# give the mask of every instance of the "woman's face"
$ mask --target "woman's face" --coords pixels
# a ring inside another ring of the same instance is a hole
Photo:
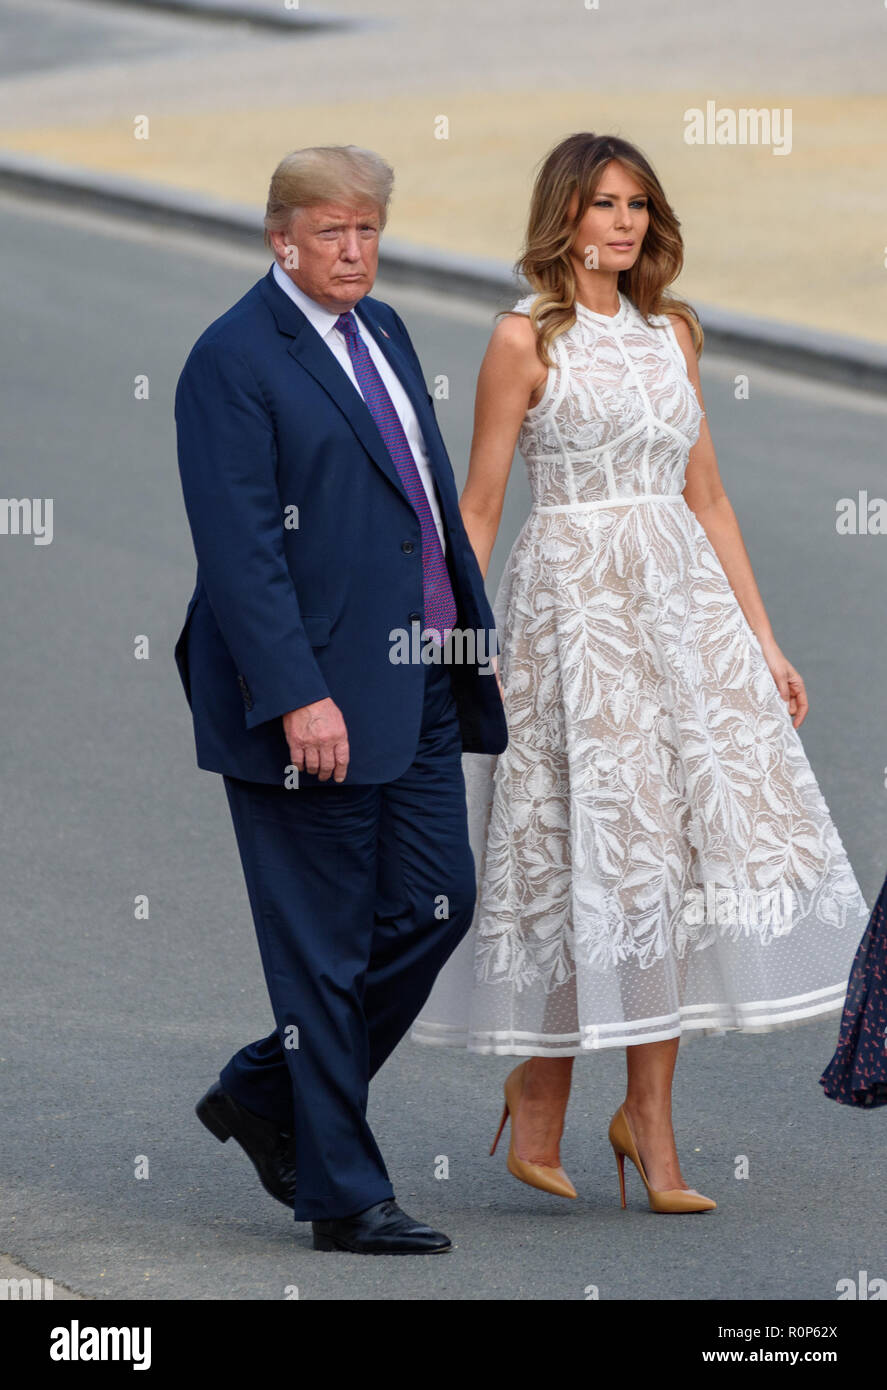
[[[647,195],[634,177],[617,161],[613,160],[605,166],[596,191],[579,224],[571,253],[577,268],[615,272],[629,269],[638,259],[650,219]],[[578,194],[574,194],[569,209],[570,216],[575,216],[578,205]]]

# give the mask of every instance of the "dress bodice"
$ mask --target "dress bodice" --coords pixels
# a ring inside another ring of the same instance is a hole
[[[666,314],[644,319],[629,297],[619,292],[620,308],[615,316],[605,316],[577,303],[575,324],[555,338],[550,350],[553,359],[542,398],[523,418],[518,444],[527,466],[535,505],[545,507],[605,502],[612,499],[655,493],[674,495],[682,491],[689,452],[698,437],[702,414],[674,329]],[[528,314],[535,295],[519,300],[512,312]]]

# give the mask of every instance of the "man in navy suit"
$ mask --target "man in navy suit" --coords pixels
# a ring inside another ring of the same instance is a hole
[[[196,586],[175,654],[193,716],[199,767],[223,774],[276,1025],[270,1036],[239,1049],[196,1108],[203,1123],[223,1142],[233,1136],[249,1154],[266,1189],[313,1226],[315,1248],[372,1253],[431,1253],[451,1248],[449,1239],[401,1211],[366,1116],[368,1081],[412,1025],[442,965],[471,925],[476,889],[461,764],[462,751],[498,753],[507,745],[507,730],[495,666],[495,624],[461,518],[453,475],[416,354],[394,309],[370,297],[394,175],[378,155],[350,146],[299,150],[282,161],[272,178],[264,227],[276,261],[264,278],[202,334],[185,364],[176,394],[179,468],[198,565]]]

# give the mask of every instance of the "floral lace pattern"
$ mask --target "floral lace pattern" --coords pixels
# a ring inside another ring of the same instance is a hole
[[[479,896],[472,931],[443,973],[412,1036],[423,1042],[466,1042],[479,1051],[572,1051],[726,1027],[766,1028],[839,1009],[867,908],[784,702],[707,536],[681,495],[690,450],[703,417],[678,341],[666,317],[647,322],[623,294],[614,319],[578,307],[576,325],[557,338],[543,398],[524,418],[519,440],[535,503],[511,550],[494,603],[510,743],[500,756],[463,755]]]

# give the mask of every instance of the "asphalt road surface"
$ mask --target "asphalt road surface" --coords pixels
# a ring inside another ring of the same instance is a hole
[[[171,393],[188,348],[204,326],[264,272],[266,257],[69,210],[7,200],[0,203],[3,493],[55,499],[52,544],[0,535],[2,970],[0,974],[0,1252],[88,1298],[282,1299],[296,1285],[301,1299],[585,1299],[592,1285],[603,1299],[834,1299],[839,1278],[887,1276],[884,1111],[856,1113],[825,1100],[816,1079],[835,1046],[834,1021],[767,1035],[697,1039],[681,1051],[676,1101],[678,1142],[688,1180],[720,1202],[713,1216],[662,1222],[648,1212],[631,1169],[629,1211],[622,1212],[606,1124],[621,1098],[623,1054],[601,1053],[579,1060],[562,1158],[581,1195],[569,1204],[518,1184],[489,1150],[509,1061],[403,1044],[372,1086],[371,1118],[403,1207],[451,1233],[458,1247],[444,1258],[396,1260],[314,1254],[309,1232],[261,1190],[239,1149],[221,1146],[195,1121],[193,1105],[235,1047],[269,1029],[270,1013],[221,780],[195,768],[188,710],[171,657],[195,570],[175,465]],[[801,736],[870,906],[886,867],[884,539],[835,534],[835,500],[846,495],[887,496],[883,406],[873,398],[750,367],[750,400],[735,400],[733,379],[746,363],[704,358],[707,405],[723,471],[779,641],[806,678],[813,708]],[[474,379],[490,326],[489,310],[401,289],[390,296],[412,330],[429,379],[446,374],[451,393],[439,410],[460,487],[464,478]],[[530,500],[521,461],[516,462],[489,584],[491,595]],[[150,660],[133,659],[136,636],[150,638]],[[149,400],[134,399],[136,375],[148,374]],[[149,920],[135,920],[134,898],[149,896]],[[735,1177],[739,1155],[748,1156],[749,1178]],[[434,1176],[439,1155],[448,1158],[449,1178]]]

